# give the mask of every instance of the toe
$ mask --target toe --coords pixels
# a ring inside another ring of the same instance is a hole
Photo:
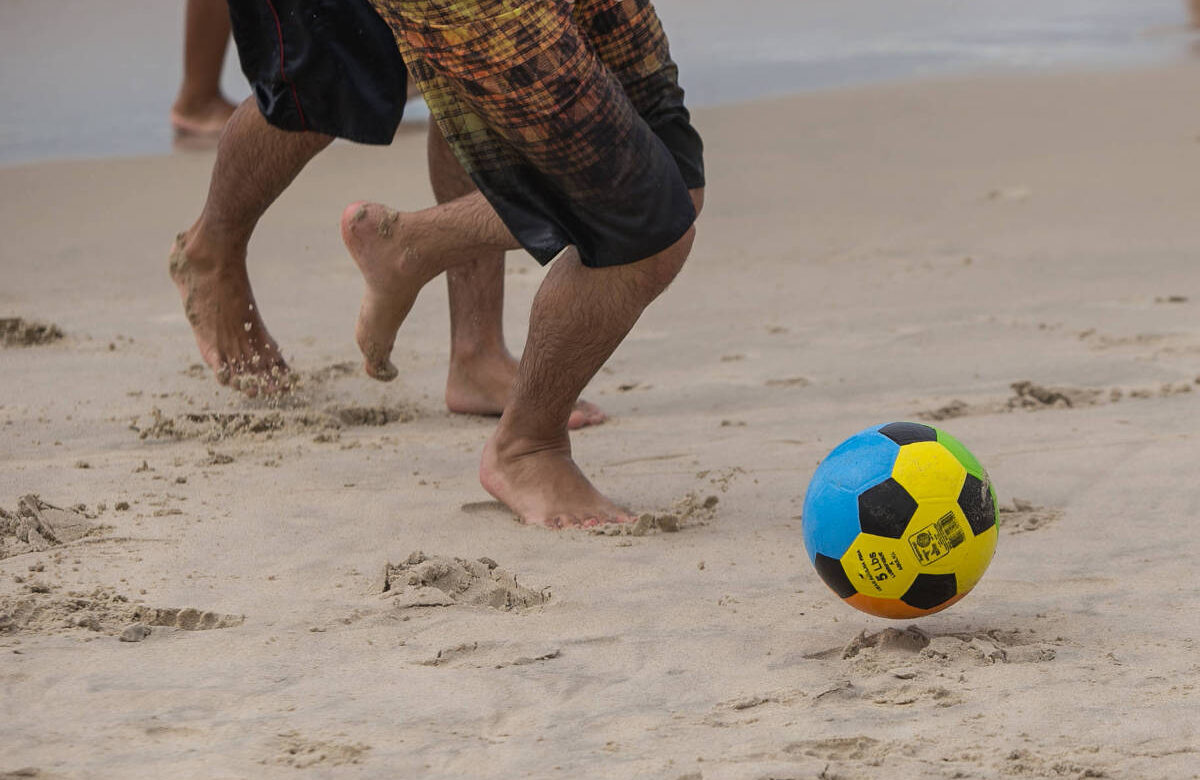
[[[601,424],[607,420],[607,415],[598,407],[586,401],[579,401],[571,413],[568,422],[568,428],[573,430]]]
[[[265,384],[264,391],[270,395],[280,395],[289,392],[292,388],[294,383],[292,375],[285,365],[281,364],[277,364],[264,376]]]
[[[240,389],[243,394],[250,398],[255,398],[259,395],[260,389],[260,378],[254,375],[245,375],[241,378]]]
[[[344,210],[341,217],[340,224],[341,229],[344,240],[348,241],[356,229],[359,223],[363,221],[368,215],[368,203],[361,201],[357,201],[348,205]]]
[[[373,378],[380,381],[389,382],[395,379],[398,375],[398,370],[393,363],[388,358],[383,361],[374,363],[368,360],[364,361],[364,367],[367,374]]]

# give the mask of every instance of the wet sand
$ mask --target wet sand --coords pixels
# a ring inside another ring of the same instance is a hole
[[[495,420],[447,415],[441,403],[448,342],[445,292],[435,283],[419,299],[394,353],[401,377],[385,387],[363,376],[351,335],[362,281],[337,239],[340,209],[360,197],[413,209],[429,202],[421,134],[402,134],[387,151],[338,145],[318,158],[263,221],[251,249],[259,308],[304,384],[285,404],[246,401],[219,387],[202,367],[165,265],[172,238],[199,209],[211,164],[208,154],[14,166],[2,170],[0,317],[58,327],[62,338],[0,347],[0,773],[0,777],[636,777],[665,778],[1196,777],[1198,591],[1194,570],[1200,424],[1200,175],[1200,64],[1123,73],[1005,76],[861,88],[696,111],[711,161],[708,202],[690,264],[586,391],[613,419],[573,437],[578,458],[601,489],[635,510],[677,519],[618,536],[519,526],[477,486],[478,453]],[[990,471],[1005,509],[996,559],[975,592],[945,613],[894,624],[852,611],[827,591],[804,556],[800,531],[803,491],[819,458],[846,435],[894,418],[936,420],[970,447]],[[541,269],[517,253],[509,258],[507,330],[517,349]]]

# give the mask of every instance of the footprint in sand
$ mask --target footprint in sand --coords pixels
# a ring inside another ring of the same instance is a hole
[[[54,774],[46,772],[34,767],[25,767],[9,771],[0,771],[0,780],[57,780],[63,776]]]
[[[784,752],[791,755],[805,756],[828,760],[849,760],[858,761],[883,758],[893,749],[893,745],[868,736],[844,737],[806,740],[792,743],[784,747]]]
[[[931,668],[949,666],[962,668],[999,663],[1025,663],[1053,660],[1055,653],[1052,645],[1030,632],[997,629],[965,633],[930,635],[913,625],[902,630],[890,628],[875,633],[861,632],[842,648],[832,648],[807,654],[803,657],[810,660],[839,660],[849,664],[858,677],[885,671],[897,679],[910,680],[921,676]]]
[[[715,518],[719,498],[714,495],[702,497],[692,491],[676,501],[668,511],[642,513],[635,522],[622,524],[614,523],[594,527],[586,530],[587,534],[595,536],[643,536],[659,533],[675,533],[686,527],[706,524]],[[515,519],[511,510],[499,501],[480,501],[463,503],[460,508],[465,514],[490,515]]]
[[[1038,411],[1050,409],[1075,409],[1115,403],[1127,398],[1136,399],[1162,398],[1194,392],[1194,384],[1190,382],[1165,383],[1157,386],[1132,388],[1082,388],[1066,386],[1047,386],[1025,380],[1012,383],[1011,388],[1013,393],[1007,400],[973,403],[969,403],[957,398],[944,405],[916,413],[919,419],[936,422],[967,416],[1008,413],[1019,411]]]
[[[328,767],[360,764],[372,747],[363,743],[342,741],[343,734],[338,734],[335,739],[316,739],[304,736],[295,730],[278,734],[277,750],[271,758],[262,762],[302,769],[321,766]]]
[[[1118,336],[1099,332],[1093,327],[1076,334],[1079,340],[1094,350],[1101,351],[1133,347],[1138,348],[1157,347],[1173,341],[1178,342],[1179,338],[1171,335],[1155,333],[1142,333]]]
[[[518,583],[515,574],[501,568],[492,559],[484,557],[474,560],[427,555],[417,550],[402,563],[385,565],[377,591],[399,608],[468,605],[488,607],[506,611],[526,609],[544,604],[551,598],[548,588],[534,590]]]
[[[90,518],[78,511],[59,508],[43,501],[35,494],[29,494],[19,499],[17,508],[13,513],[0,508],[0,559],[30,552],[38,552],[70,543],[103,532],[103,527],[92,523]]]
[[[159,608],[133,602],[115,590],[101,587],[87,593],[70,591],[64,593],[56,586],[39,580],[26,585],[24,594],[0,595],[0,634],[28,633],[50,635],[81,629],[117,637],[132,624],[179,629],[190,631],[227,628],[242,625],[245,616],[224,614],[191,608]]]
[[[763,384],[767,387],[777,388],[778,387],[793,387],[800,388],[807,387],[812,383],[807,378],[801,377],[790,377],[792,378],[774,379],[769,379]]]
[[[998,507],[999,515],[999,526],[1002,532],[1010,534],[1016,534],[1039,530],[1058,521],[1063,513],[1058,509],[1035,506],[1030,502],[1014,497],[1010,505],[1002,505]]]
[[[467,514],[482,515],[493,514],[502,515],[511,518],[515,518],[515,516],[509,508],[500,501],[490,500],[464,503],[460,506],[460,510]]]
[[[961,689],[946,685],[947,680],[960,679],[978,667],[1000,664],[1046,662],[1056,657],[1053,647],[1033,634],[1015,630],[997,630],[939,635],[930,635],[913,625],[903,630],[891,628],[875,633],[861,632],[845,646],[807,654],[806,659],[839,662],[832,671],[842,677],[841,681],[813,694],[810,706],[828,706],[847,701],[863,702],[882,707],[952,707],[966,702],[966,693]]]
[[[1059,640],[1053,642],[1042,639],[1031,631],[994,629],[990,630],[950,634],[931,637],[928,646],[921,651],[921,659],[960,670],[973,666],[980,666],[1004,663],[1038,663],[1052,661],[1056,656],[1055,645]]]
[[[152,409],[146,422],[140,419],[130,426],[143,439],[169,439],[178,440],[197,439],[209,443],[238,438],[250,439],[271,437],[277,435],[300,435],[337,431],[345,428],[379,426],[409,422],[417,418],[415,411],[408,407],[383,405],[375,406],[340,405],[334,404],[321,409],[277,410],[242,412],[187,412],[169,417],[156,407]]]
[[[436,667],[451,666],[497,669],[513,666],[522,666],[554,660],[561,656],[561,650],[556,647],[542,647],[522,652],[522,646],[518,643],[482,642],[468,642],[440,649],[435,655],[420,663],[424,666]]]
[[[62,339],[65,335],[60,328],[53,324],[46,324],[28,321],[18,317],[5,317],[0,319],[0,347],[28,347],[48,344]]]
[[[1026,749],[1004,750],[1004,758],[999,767],[1000,773],[1007,776],[1030,777],[1058,777],[1097,778],[1110,777],[1109,773],[1096,764],[1095,751],[1090,751],[1082,756],[1077,756],[1069,752],[1052,756],[1043,756]]]
[[[603,536],[633,536],[638,537],[661,533],[675,533],[687,528],[705,525],[715,519],[719,498],[714,495],[703,497],[694,492],[690,492],[681,498],[676,500],[668,511],[642,513],[633,523],[601,525],[587,530],[588,535]]]
[[[358,372],[358,364],[353,362],[338,362],[306,373],[301,376],[301,383],[323,384],[332,380],[355,376]]]
[[[963,703],[964,698],[950,689],[940,686],[925,686],[904,684],[895,687],[885,688],[869,696],[871,703],[878,705],[892,707],[903,707],[925,702],[930,702],[939,707],[948,707]]]

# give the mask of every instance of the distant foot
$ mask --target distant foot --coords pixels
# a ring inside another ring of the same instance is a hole
[[[593,527],[601,524],[634,522],[635,517],[606,498],[589,482],[571,458],[569,444],[565,438],[561,443],[541,444],[518,440],[505,441],[499,429],[486,444],[480,468],[480,481],[486,490],[516,513],[523,522],[556,529]]]
[[[390,359],[396,335],[422,287],[440,270],[429,256],[423,255],[408,230],[405,215],[380,204],[357,202],[347,207],[342,215],[341,228],[343,241],[363,276],[366,286],[356,327],[356,340],[363,355],[366,374],[382,381],[392,381],[399,372]]]
[[[177,238],[169,256],[169,270],[182,298],[186,314],[202,356],[221,384],[230,386],[250,396],[279,394],[291,388],[291,375],[277,345],[267,331],[255,304],[243,258],[214,258],[194,246],[189,233],[181,233]]]
[[[602,424],[608,419],[606,414],[599,406],[582,399],[578,399],[575,404],[568,421],[568,429],[573,430]]]
[[[237,106],[218,96],[200,103],[188,104],[177,101],[169,115],[170,122],[177,138],[192,138],[217,139]]]
[[[504,350],[504,355],[491,355],[457,363],[451,363],[445,394],[446,408],[455,413],[494,416],[502,414],[518,370],[518,362]],[[581,398],[576,403],[568,421],[568,428],[572,430],[601,424],[607,420],[607,415],[601,408]]]

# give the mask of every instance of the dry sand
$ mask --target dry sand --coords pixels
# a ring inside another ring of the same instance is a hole
[[[419,777],[808,778],[1053,777],[1196,778],[1200,744],[1196,506],[1200,505],[1200,65],[1131,73],[982,78],[824,93],[698,113],[710,159],[710,198],[690,265],[587,390],[613,420],[575,435],[577,457],[604,491],[648,517],[635,534],[559,533],[518,525],[477,486],[477,456],[494,420],[447,415],[442,405],[448,320],[441,284],[423,294],[397,344],[398,381],[385,387],[362,376],[351,335],[361,281],[338,241],[336,219],[346,201],[376,197],[404,209],[428,204],[420,133],[403,134],[390,151],[339,145],[317,159],[263,222],[253,245],[252,272],[265,318],[305,382],[297,397],[275,407],[221,390],[202,368],[164,263],[172,237],[199,209],[211,161],[207,155],[31,165],[0,170],[0,316],[59,327],[63,338],[0,350],[0,356],[0,777],[79,778]],[[889,623],[846,608],[818,580],[801,547],[799,507],[815,463],[840,439],[874,422],[939,419],[988,466],[1006,509],[997,559],[974,593],[947,612],[912,623]],[[516,348],[541,270],[515,255],[508,272],[508,335]]]

